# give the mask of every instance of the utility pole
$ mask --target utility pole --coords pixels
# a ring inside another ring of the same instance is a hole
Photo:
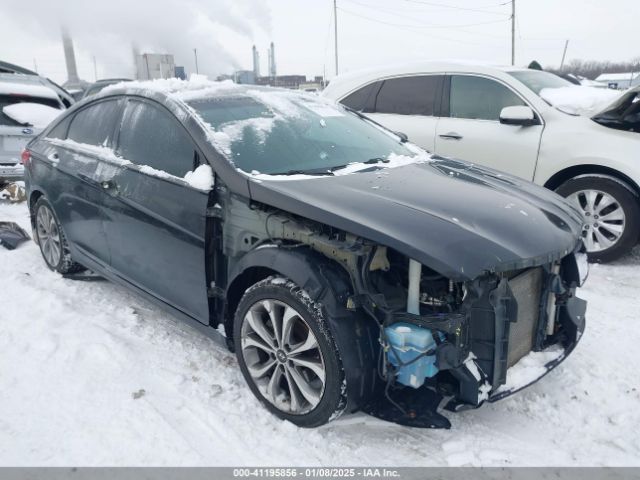
[[[512,38],[511,39],[511,65],[515,65],[515,0],[511,0],[512,7],[511,24],[511,34]]]
[[[199,73],[198,64],[197,49],[195,48],[192,50],[194,51],[195,63],[196,74],[198,74]]]
[[[33,61],[34,65],[34,69],[37,74],[38,72],[38,68],[36,58],[34,57]]]
[[[565,43],[565,45],[562,57],[560,68],[560,70],[562,70],[565,60],[567,50],[569,42],[569,39],[567,39]]]
[[[93,56],[94,75],[94,81],[97,81],[97,69],[96,58],[97,57]]]
[[[334,0],[334,33],[335,55],[335,72],[336,76],[337,76],[339,72],[338,63],[338,32],[337,9],[337,0]]]

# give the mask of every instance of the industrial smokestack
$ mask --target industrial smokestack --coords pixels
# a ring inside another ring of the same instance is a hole
[[[252,48],[253,54],[253,72],[256,79],[257,79],[260,75],[259,54],[255,45],[253,45],[253,50]]]
[[[269,74],[271,77],[275,77],[276,75],[275,51],[274,43],[272,42],[270,43],[269,58]]]
[[[140,51],[138,46],[136,43],[132,43],[133,66],[134,75],[133,78],[137,79],[138,81],[141,77],[141,73],[138,68],[138,64],[139,60],[138,59],[140,56]]]
[[[77,67],[75,57],[74,49],[72,40],[66,28],[62,28],[62,38],[66,64],[68,77],[67,84],[73,84],[80,82],[77,71]]]

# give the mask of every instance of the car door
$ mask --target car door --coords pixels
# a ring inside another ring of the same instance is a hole
[[[434,151],[434,140],[444,75],[431,74],[433,75],[415,75],[391,78],[379,81],[365,86],[343,99],[341,103],[364,113],[368,116],[391,130],[406,134],[411,142],[415,143],[430,151]]]
[[[116,98],[92,103],[79,111],[68,121],[66,119],[49,132],[42,160],[50,167],[48,173],[42,176],[47,186],[46,191],[72,248],[104,266],[109,265],[110,253],[104,231],[104,212],[103,207],[107,198],[103,183],[116,173],[118,166],[113,160],[111,145],[116,119],[120,118],[121,103]]]
[[[523,126],[500,124],[499,116],[503,107],[527,104],[523,98],[505,84],[495,79],[476,75],[450,75],[445,83],[442,117],[438,121],[435,139],[435,152],[441,155],[457,158],[498,169],[529,180],[533,180],[543,126],[540,121],[537,125]]]
[[[188,132],[170,111],[158,103],[140,99],[128,99],[117,138],[117,154],[130,162],[113,180],[108,192],[111,196],[105,228],[112,253],[111,268],[121,278],[205,324],[209,323],[205,250],[206,210],[209,204],[209,192],[193,188],[182,178],[186,173],[193,170],[199,162],[204,160]]]

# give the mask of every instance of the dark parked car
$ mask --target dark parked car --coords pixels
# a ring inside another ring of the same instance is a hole
[[[446,400],[448,410],[471,409],[511,394],[539,376],[508,376],[522,357],[544,350],[540,366],[545,373],[563,360],[576,344],[584,328],[586,303],[574,295],[585,276],[580,214],[557,195],[525,181],[459,161],[433,157],[358,114],[311,95],[225,83],[168,81],[111,88],[66,112],[31,143],[23,155],[33,230],[48,267],[65,275],[87,268],[139,293],[212,336],[221,324],[252,392],[276,415],[304,427],[318,426],[346,412],[362,410],[395,422],[427,427],[449,427],[448,419],[436,410]]]

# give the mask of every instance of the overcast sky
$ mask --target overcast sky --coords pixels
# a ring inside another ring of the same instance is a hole
[[[251,47],[255,43],[260,51],[262,75],[267,71],[267,50],[270,40],[275,42],[278,74],[334,75],[333,0],[110,0],[102,2],[82,2],[78,0],[32,0],[27,2],[7,1],[0,6],[0,59],[31,68],[59,82],[67,80],[60,35],[61,24],[65,23],[73,36],[80,78],[94,81],[94,56],[98,78],[133,75],[132,45],[137,45],[141,52],[174,53],[176,64],[185,66],[188,73],[195,70],[193,48],[197,48],[200,71],[213,76],[239,69],[251,69]],[[338,47],[340,72],[387,63],[419,60],[452,58],[504,64],[510,63],[511,2],[506,0],[338,0]],[[640,0],[516,0],[516,64],[525,65],[535,58],[544,66],[559,66],[565,42],[569,38],[567,61],[575,58],[620,61],[640,57],[640,45],[637,34],[640,23]]]

